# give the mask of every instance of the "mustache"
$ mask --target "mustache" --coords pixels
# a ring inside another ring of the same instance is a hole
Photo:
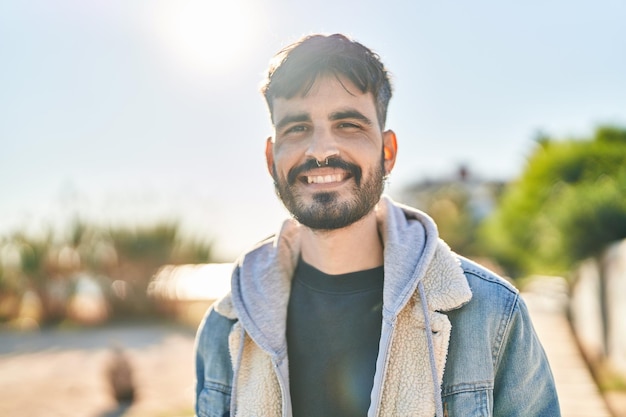
[[[348,162],[338,157],[327,158],[327,163],[323,167],[337,168],[349,172],[354,178],[357,185],[359,186],[362,175],[362,171],[360,167],[354,164]],[[303,163],[289,170],[287,177],[287,181],[289,185],[294,185],[300,175],[305,172],[319,168],[317,159],[309,159]]]

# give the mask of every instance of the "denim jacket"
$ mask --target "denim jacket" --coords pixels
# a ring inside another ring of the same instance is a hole
[[[534,330],[524,303],[516,289],[506,281],[480,266],[455,254],[438,238],[436,227],[430,218],[415,209],[399,205],[384,196],[376,209],[384,249],[385,281],[383,295],[383,322],[378,359],[368,416],[453,417],[492,416],[559,417],[560,413],[552,375],[544,352]],[[196,343],[196,413],[198,417],[247,416],[292,416],[288,380],[288,361],[285,336],[286,312],[291,276],[299,255],[299,224],[288,220],[278,235],[260,244],[238,261],[233,274],[230,293],[211,308],[199,328]]]

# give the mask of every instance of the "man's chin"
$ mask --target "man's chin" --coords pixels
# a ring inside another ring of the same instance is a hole
[[[313,199],[314,203],[329,205],[335,203],[337,199],[337,193],[335,192],[319,192],[313,195]]]
[[[309,207],[309,210],[300,210],[291,213],[297,221],[303,225],[313,230],[322,231],[329,231],[341,229],[349,226],[363,218],[368,213],[362,210],[356,210],[348,205],[343,206],[335,204],[323,204],[317,203],[315,208]]]

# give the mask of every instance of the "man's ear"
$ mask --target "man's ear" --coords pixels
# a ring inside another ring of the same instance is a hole
[[[395,164],[397,152],[397,141],[395,132],[388,130],[383,133],[383,152],[385,171],[386,175],[390,174]]]
[[[273,139],[271,136],[266,139],[266,142],[265,152],[267,167],[268,171],[273,178],[274,173],[273,170],[274,161],[273,150]]]

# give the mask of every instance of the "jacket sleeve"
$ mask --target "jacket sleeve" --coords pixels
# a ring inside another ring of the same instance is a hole
[[[560,412],[555,385],[547,358],[533,327],[527,308],[523,300],[518,296],[511,312],[511,317],[503,337],[496,365],[494,387],[494,416],[511,417],[522,416],[527,417],[560,416]]]
[[[228,345],[228,337],[235,320],[231,320],[224,317],[211,308],[200,325],[196,336],[195,349],[196,387],[195,412],[197,417],[221,417],[229,415],[233,374]]]

